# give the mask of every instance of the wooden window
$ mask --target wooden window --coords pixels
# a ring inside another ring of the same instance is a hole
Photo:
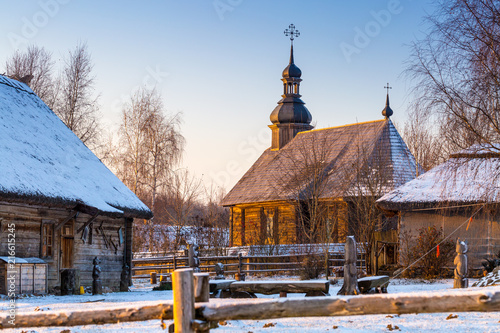
[[[53,255],[53,224],[49,224],[45,223],[46,224],[42,224],[41,243],[41,257],[52,257]]]

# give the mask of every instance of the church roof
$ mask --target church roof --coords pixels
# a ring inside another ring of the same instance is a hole
[[[355,168],[374,171],[375,166],[384,168],[384,172],[388,180],[384,186],[383,193],[386,193],[410,180],[414,179],[417,167],[414,158],[398,133],[390,119],[301,132],[283,148],[279,150],[267,149],[226,196],[221,203],[225,206],[263,202],[287,200],[293,199],[294,194],[290,192],[290,185],[297,180],[298,169],[303,168],[303,160],[314,159],[318,162],[327,178],[325,191],[320,196],[325,199],[338,198],[353,195],[353,184],[357,182]],[[302,184],[305,188],[310,185]],[[375,163],[376,158],[380,163]]]
[[[500,197],[500,147],[488,147],[476,145],[449,156],[448,160],[423,174],[417,178],[386,194],[377,201],[377,206],[385,210],[394,211],[454,205],[463,205],[481,203],[499,203]]]
[[[104,215],[149,218],[153,215],[148,207],[139,200],[78,138],[57,116],[27,85],[0,75],[0,201],[42,205],[89,211]]]

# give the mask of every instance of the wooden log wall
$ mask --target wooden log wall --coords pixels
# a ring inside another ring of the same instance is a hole
[[[468,257],[469,267],[474,269],[481,268],[481,263],[485,257],[489,257],[497,254],[500,250],[500,216],[494,211],[485,209],[474,216],[470,224],[468,221],[473,212],[464,212],[445,210],[440,211],[418,212],[405,212],[401,214],[399,239],[400,243],[400,249],[404,249],[405,235],[409,234],[414,237],[418,237],[419,229],[426,228],[433,226],[439,230],[442,228],[446,236],[452,234],[449,240],[455,243],[457,238],[468,240],[468,246],[469,250],[467,254]],[[451,261],[449,266],[453,266]],[[469,229],[466,228],[469,223]],[[455,229],[461,226],[458,230]]]
[[[131,263],[131,249],[127,255],[125,244],[131,244],[131,220],[127,224],[124,218],[114,218],[99,216],[90,224],[92,231],[88,234],[85,244],[81,238],[82,232],[76,231],[86,224],[92,216],[81,213],[76,217],[67,222],[73,225],[74,236],[72,248],[73,255],[71,268],[80,269],[80,284],[84,286],[90,286],[92,282],[93,259],[96,255],[101,261],[101,278],[103,285],[115,289],[119,289],[120,276],[124,258]],[[16,204],[0,203],[0,256],[8,256],[8,225],[15,222],[16,257],[24,258],[31,257],[41,257],[42,223],[47,223],[56,226],[67,219],[71,215],[71,210]],[[62,228],[53,232],[52,257],[42,257],[48,264],[48,271],[47,275],[49,289],[60,285],[60,269],[64,268],[61,262],[61,236]],[[123,241],[120,245],[118,230],[122,227]]]
[[[294,206],[285,202],[280,203],[271,203],[239,206],[233,207],[231,216],[232,226],[232,234],[233,246],[237,246],[267,244],[291,244],[296,242],[296,225],[295,210]]]

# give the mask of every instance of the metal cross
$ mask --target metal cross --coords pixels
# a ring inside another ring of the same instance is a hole
[[[297,30],[295,30],[295,28],[294,24],[290,24],[287,30],[286,28],[284,31],[285,36],[290,36],[290,39],[293,44],[294,37],[298,37],[300,36],[300,32]]]
[[[388,85],[383,87],[386,89],[387,89],[387,95],[390,88],[391,89],[393,88],[389,86],[389,83],[386,84]]]

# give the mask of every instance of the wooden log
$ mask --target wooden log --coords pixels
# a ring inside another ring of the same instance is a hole
[[[353,236],[346,236],[345,251],[344,276],[344,282],[341,288],[338,293],[338,295],[359,295],[360,293],[358,286],[357,279],[357,270],[356,265],[357,261],[356,242]]]
[[[195,310],[194,282],[193,275],[193,269],[189,268],[190,269],[178,269],[172,273],[173,293],[174,308],[173,312],[174,320],[174,332],[179,333],[194,333],[192,326],[192,321],[194,320]]]
[[[253,282],[236,281],[230,285],[230,290],[233,292],[244,292],[265,294],[267,295],[274,294],[278,294],[282,292],[291,293],[305,293],[317,291],[321,291],[327,294],[329,290],[329,281],[285,281]]]
[[[487,312],[500,311],[500,291],[475,291],[463,292],[459,294],[445,292],[423,295],[410,295],[406,296],[381,294],[358,297],[347,297],[337,298],[331,297],[303,298],[254,299],[250,301],[238,299],[238,303],[210,303],[204,306],[199,313],[203,316],[203,320],[213,321],[224,320],[245,320],[250,319],[254,320],[293,317],[340,316],[379,314],[441,313],[460,312]]]
[[[132,321],[141,321],[155,319],[173,319],[173,305],[171,301],[168,303],[161,303],[148,305],[144,305],[139,307],[127,307],[108,309],[101,309],[97,311],[91,307],[83,310],[65,311],[49,311],[39,312],[17,313],[15,319],[15,327],[34,327],[67,326],[92,325]],[[11,318],[3,314],[0,318],[0,329],[13,327],[8,322]]]
[[[209,302],[210,295],[209,280],[209,274],[207,273],[195,273],[194,276],[194,288],[195,302]]]
[[[225,302],[221,301],[214,303],[200,303],[196,305],[196,313],[201,314],[199,319],[215,321],[223,320],[266,319],[294,317],[337,316],[380,314],[442,313],[459,312],[487,312],[500,311],[500,291],[492,290],[475,290],[455,292],[450,290],[431,293],[423,295],[373,295],[353,297],[296,298],[242,300]],[[84,310],[66,311],[20,312],[16,314],[16,327],[72,326],[158,319],[173,319],[173,304],[170,302],[145,305],[138,307],[127,307],[97,310],[92,307]],[[3,312],[0,316],[0,329],[13,327],[8,322],[11,318]]]

